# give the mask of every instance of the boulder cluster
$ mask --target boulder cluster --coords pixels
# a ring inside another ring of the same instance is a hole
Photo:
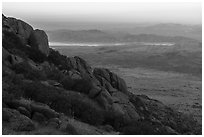
[[[172,109],[158,101],[150,98],[144,95],[136,95],[129,92],[126,85],[125,81],[116,74],[105,68],[93,68],[84,60],[78,56],[72,57],[65,56],[54,50],[49,48],[47,34],[42,30],[34,29],[28,24],[18,19],[6,17],[2,14],[3,45],[2,49],[3,73],[3,127],[4,135],[11,131],[20,132],[29,131],[30,134],[34,134],[39,127],[51,127],[55,129],[55,134],[144,134],[197,134],[197,130],[194,128],[196,124],[194,120]],[[82,126],[76,126],[77,123]]]

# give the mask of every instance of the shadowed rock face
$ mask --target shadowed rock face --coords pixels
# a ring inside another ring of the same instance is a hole
[[[39,50],[47,56],[48,56],[49,52],[48,37],[46,33],[42,30],[37,29],[33,31],[32,32],[29,38],[29,43],[31,47],[39,49]]]

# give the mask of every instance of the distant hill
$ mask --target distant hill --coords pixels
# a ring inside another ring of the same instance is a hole
[[[153,34],[165,36],[181,36],[195,39],[201,41],[202,39],[202,26],[200,25],[185,25],[170,23],[161,23],[163,24],[158,24],[149,26],[145,26],[133,27],[131,28],[126,31],[132,34],[142,34],[140,33],[149,34]],[[123,31],[125,31],[124,29]]]
[[[111,32],[94,29],[95,30],[59,30],[47,31],[48,37],[49,35],[49,40],[55,42],[105,42],[109,43],[114,42],[175,42],[175,43],[183,41],[194,42],[198,41],[197,40],[190,38],[177,35],[173,36],[162,35],[156,34],[151,34],[144,30],[143,33],[137,34],[121,33]],[[155,27],[149,28],[147,27],[146,29],[153,32],[158,30],[158,34],[160,32],[159,28],[164,31],[167,31],[167,28],[166,30],[164,26],[163,29],[158,26]],[[168,32],[172,30],[171,29],[170,27]],[[141,32],[143,31],[137,31],[139,32],[137,33]]]
[[[113,36],[105,32],[98,30],[94,29],[96,30],[76,30],[78,31],[70,30],[59,30],[51,31],[47,31],[47,33],[49,37],[50,41],[59,42],[115,42],[118,40]]]

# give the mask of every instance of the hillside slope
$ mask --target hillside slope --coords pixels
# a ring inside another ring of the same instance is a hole
[[[160,102],[150,98],[145,95],[134,95],[128,91],[125,81],[116,74],[105,68],[92,68],[86,61],[79,57],[67,57],[54,50],[49,48],[47,34],[42,30],[35,30],[28,24],[18,19],[6,17],[2,15],[2,41],[2,67],[3,69],[2,74],[3,78],[2,85],[2,101],[3,106],[2,113],[2,120],[3,134],[201,134],[201,128],[192,117],[188,116],[176,111]]]

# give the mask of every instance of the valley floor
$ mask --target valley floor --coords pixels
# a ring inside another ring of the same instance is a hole
[[[144,94],[150,97],[151,98],[156,99],[162,102],[167,105],[187,114],[193,115],[194,118],[201,124],[202,124],[202,83],[201,79],[197,77],[179,73],[171,72],[167,72],[150,69],[138,68],[131,69],[129,68],[123,68],[116,66],[105,66],[105,67],[118,74],[126,81],[129,91],[136,94]]]

